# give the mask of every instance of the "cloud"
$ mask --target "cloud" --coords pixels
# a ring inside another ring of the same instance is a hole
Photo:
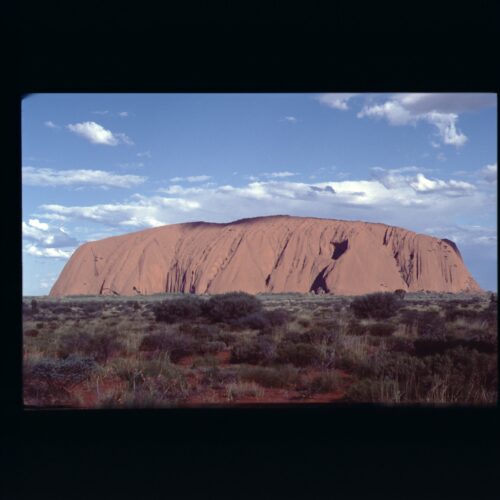
[[[426,178],[423,173],[418,173],[415,178],[408,184],[415,190],[422,193],[427,193],[439,190],[443,191],[449,194],[453,193],[457,195],[463,194],[468,191],[476,189],[475,185],[462,181],[456,181],[454,180],[446,181],[438,179],[434,180]]]
[[[113,146],[117,145],[121,142],[131,145],[134,144],[129,137],[122,133],[116,133],[114,134],[96,122],[91,121],[89,122],[85,122],[67,125],[67,128],[72,132],[88,140],[92,143]]]
[[[251,181],[259,181],[261,177],[268,179],[285,178],[300,175],[297,173],[286,171],[279,171],[277,172],[266,172],[255,175],[246,176],[245,178]]]
[[[140,227],[155,227],[172,222],[172,213],[179,215],[200,208],[200,203],[194,200],[179,198],[168,198],[159,196],[145,197],[136,193],[127,203],[101,204],[90,206],[77,206],[69,207],[56,204],[41,205],[41,208],[69,219],[77,219],[95,222],[115,227],[125,226]]]
[[[284,119],[286,121],[294,124],[298,121],[296,117],[292,116],[285,116]]]
[[[109,111],[108,110],[105,110],[101,111],[92,111],[93,114],[102,115],[108,115],[109,113]]]
[[[425,228],[425,232],[429,234],[444,238],[447,238],[453,241],[458,245],[463,246],[472,246],[476,245],[485,246],[497,245],[497,229],[492,227],[488,227],[477,225],[463,225],[453,224],[442,226]]]
[[[34,256],[55,259],[67,259],[72,253],[79,243],[76,239],[69,234],[63,227],[51,227],[48,223],[42,222],[38,219],[29,219],[28,222],[22,221],[22,233],[25,244],[23,250],[26,254]]]
[[[139,157],[144,157],[151,158],[152,156],[150,152],[148,151],[144,151],[146,152],[140,152],[136,153],[136,156]]]
[[[462,113],[497,106],[497,99],[496,94],[492,93],[401,93],[394,96],[405,108],[416,114],[426,113],[432,111],[444,113]]]
[[[129,115],[130,114],[126,111],[121,111],[123,112],[119,112],[118,115],[118,116],[123,117],[128,117]]]
[[[42,257],[60,259],[68,259],[72,254],[74,250],[70,251],[56,248],[41,248],[34,244],[30,244],[25,247],[24,251],[28,254],[37,257]]]
[[[297,173],[286,171],[280,171],[278,172],[273,172],[261,174],[265,177],[272,178],[281,178],[294,176],[298,175]]]
[[[185,181],[192,183],[199,182],[203,182],[207,181],[212,178],[212,176],[206,175],[200,175],[196,176],[178,177],[171,178],[170,181],[174,182],[178,182]]]
[[[403,93],[392,95],[389,99],[382,103],[367,105],[357,114],[358,118],[384,118],[393,126],[414,125],[423,121],[436,127],[438,135],[442,143],[459,147],[463,146],[467,141],[467,137],[457,127],[457,123],[460,113],[478,110],[483,108],[496,106],[496,94],[450,93],[445,94],[425,93]],[[439,146],[436,142],[430,141],[433,147]]]
[[[253,181],[243,186],[224,185],[220,186],[209,185],[184,187],[178,184],[159,189],[163,195],[146,196],[135,194],[125,202],[84,206],[42,205],[44,212],[38,215],[47,220],[54,216],[91,221],[119,228],[123,226],[148,227],[164,224],[202,220],[214,222],[225,222],[239,218],[279,213],[363,220],[399,225],[415,230],[429,220],[444,222],[461,215],[484,214],[484,206],[494,206],[492,194],[471,183],[427,177],[416,167],[404,167],[400,169],[384,169],[379,167],[373,170],[371,179],[316,182],[294,182],[283,179],[271,179],[264,181]]]
[[[143,183],[148,178],[135,175],[124,175],[98,170],[77,169],[75,170],[56,170],[48,168],[22,167],[22,181],[24,185],[31,186],[89,186],[129,188]]]
[[[55,228],[51,228],[49,224],[40,222],[38,219],[29,219],[27,223],[23,221],[22,224],[22,229],[23,239],[36,243],[36,244],[46,248],[50,247],[54,248],[69,247],[77,245],[78,241],[67,233],[65,229],[61,227]]]
[[[121,168],[126,168],[124,169],[131,168],[142,168],[145,166],[143,162],[133,162],[129,163],[120,163],[117,165]]]
[[[433,193],[438,191],[445,196],[466,196],[477,187],[467,182],[452,180],[447,181],[440,179],[434,179],[428,178],[422,173],[422,169],[413,166],[396,169],[386,169],[378,167],[371,168],[372,176],[376,179],[388,189],[399,189],[406,192],[409,187],[418,193],[425,194]],[[415,175],[407,175],[412,171]]]
[[[344,110],[348,110],[348,101],[358,94],[352,93],[323,93],[317,98],[319,102],[327,106],[335,109]]]
[[[496,183],[497,181],[497,164],[495,163],[496,164],[487,165],[482,169],[479,172],[480,177],[485,181],[488,183]]]
[[[61,127],[57,125],[53,122],[49,120],[44,122],[44,125],[49,128],[59,128]]]

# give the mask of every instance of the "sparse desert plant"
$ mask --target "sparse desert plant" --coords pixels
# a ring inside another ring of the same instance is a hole
[[[396,328],[396,326],[390,323],[377,323],[369,326],[369,334],[373,336],[380,337],[387,337],[391,336],[394,332]]]
[[[226,395],[228,400],[232,401],[244,398],[251,398],[262,397],[264,393],[263,389],[256,384],[252,382],[241,382],[237,383],[231,383],[227,385],[226,390]]]
[[[392,293],[384,292],[375,293],[356,297],[352,300],[350,307],[354,314],[359,318],[388,319],[396,314],[401,304],[400,299]]]
[[[31,304],[31,310],[32,314],[37,314],[39,312],[38,303],[36,299],[32,299]]]
[[[338,391],[341,386],[341,380],[338,374],[335,370],[329,370],[322,373],[315,377],[306,385],[305,389],[309,394],[324,393]]]
[[[196,340],[191,337],[183,335],[177,335],[172,332],[160,332],[158,333],[149,334],[144,336],[139,346],[139,351],[153,351],[168,352],[172,361],[177,362],[183,357],[197,353],[200,345]]]
[[[333,327],[325,326],[318,324],[299,335],[298,339],[300,343],[319,344],[336,345],[339,338],[339,334],[338,327],[334,326]]]
[[[297,323],[301,326],[305,328],[309,327],[311,324],[311,319],[308,317],[302,316],[297,319]]]
[[[286,309],[281,308],[272,310],[265,311],[265,316],[272,327],[282,326],[291,320],[291,315]]]
[[[83,357],[74,354],[65,359],[42,358],[35,361],[26,361],[24,364],[23,385],[25,398],[33,399],[40,404],[51,404],[55,401],[66,400],[71,397],[70,390],[80,383],[88,379],[93,372],[98,368],[93,358]]]
[[[249,382],[254,382],[263,387],[280,388],[284,388],[289,387],[295,384],[299,381],[299,373],[297,369],[291,365],[282,365],[284,366],[269,367],[245,366],[241,368],[239,373],[241,380]]]
[[[261,311],[259,312],[255,312],[242,317],[236,318],[229,321],[230,325],[239,330],[247,329],[262,330],[270,327],[271,325],[266,315]]]
[[[156,321],[168,323],[173,323],[185,320],[191,320],[196,319],[202,314],[202,303],[201,299],[190,296],[168,300],[156,305],[153,310]]]
[[[277,355],[277,361],[282,364],[291,364],[298,367],[308,367],[306,366],[318,367],[324,365],[328,358],[326,352],[318,346],[305,343],[293,343],[285,341],[280,343],[278,346]]]
[[[259,337],[254,340],[244,340],[237,343],[233,346],[231,353],[231,363],[245,363],[258,365],[270,363],[274,358],[276,354],[276,345],[271,338],[264,337]]]
[[[112,355],[123,352],[125,347],[118,333],[113,331],[105,331],[97,333],[89,333],[85,331],[78,331],[78,332],[66,334],[62,336],[59,342],[59,346],[58,353],[61,358],[66,358],[72,354],[78,352],[91,357],[97,361],[102,362],[106,362]]]
[[[213,296],[207,301],[203,303],[203,312],[212,322],[224,322],[229,320],[233,320],[247,316],[253,313],[259,313],[262,309],[262,302],[255,296],[242,292],[232,292]]]
[[[402,289],[396,289],[394,292],[395,295],[400,299],[404,299],[405,295],[406,295],[406,291]]]
[[[37,337],[39,334],[39,330],[37,329],[29,329],[25,331],[24,330],[24,335],[28,337]]]

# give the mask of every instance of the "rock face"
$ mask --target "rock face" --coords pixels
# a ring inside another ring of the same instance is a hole
[[[287,216],[272,216],[240,220],[225,224],[197,222],[163,226],[83,244],[74,252],[50,292],[51,296],[90,294],[95,295],[129,295],[173,292],[217,294],[232,291],[244,291],[250,293],[269,292],[273,293],[322,291],[342,295],[352,295],[400,289],[408,291],[463,292],[480,292],[480,288],[468,271],[456,246],[453,242],[382,224]]]

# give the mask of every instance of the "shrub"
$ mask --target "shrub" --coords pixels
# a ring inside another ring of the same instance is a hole
[[[386,348],[390,351],[397,353],[413,353],[414,349],[414,343],[411,339],[399,337],[390,337],[385,340]]]
[[[220,329],[216,325],[208,324],[209,325],[203,324],[180,323],[178,329],[180,333],[191,335],[197,339],[204,340],[212,339],[216,339],[219,333],[220,333]]]
[[[340,387],[340,378],[337,372],[331,370],[326,372],[322,373],[314,378],[312,380],[306,387],[306,391],[311,394],[320,393],[324,393],[338,391]]]
[[[369,334],[374,336],[381,337],[387,337],[391,336],[394,332],[396,328],[395,326],[389,323],[378,323],[371,325],[369,328]]]
[[[346,330],[347,335],[353,335],[358,336],[366,334],[369,330],[369,327],[366,325],[364,325],[355,320],[353,320],[348,323]]]
[[[254,383],[242,382],[244,383],[232,383],[227,386],[226,390],[227,400],[231,401],[242,398],[255,397],[261,397],[264,393],[263,389]]]
[[[394,294],[386,292],[380,292],[366,295],[354,298],[350,306],[351,309],[358,318],[365,318],[386,319],[395,315],[400,307],[400,300]]]
[[[299,325],[305,328],[309,327],[311,325],[311,321],[310,318],[304,317],[300,317],[297,321]]]
[[[32,314],[37,314],[39,312],[38,303],[36,300],[37,299],[32,299],[31,302],[31,310]]]
[[[155,351],[168,352],[171,360],[175,363],[184,357],[198,352],[200,346],[195,339],[189,337],[166,332],[164,333],[159,332],[144,336],[139,346],[139,351]]]
[[[260,330],[268,328],[271,326],[269,321],[266,316],[263,312],[256,312],[248,315],[230,320],[229,324],[237,329],[251,329]]]
[[[124,346],[119,335],[115,332],[110,331],[93,334],[83,331],[67,334],[61,337],[59,344],[58,353],[61,358],[66,358],[77,351],[91,357],[97,361],[102,362],[106,362],[111,356],[124,350]]]
[[[316,344],[320,344],[335,345],[338,340],[338,331],[319,325],[315,326],[317,327],[312,328],[305,332],[299,335],[298,341],[304,343]]]
[[[197,351],[201,354],[205,354],[216,353],[223,351],[227,349],[227,345],[224,342],[220,341],[207,341],[209,342],[202,343]]]
[[[277,361],[282,364],[291,364],[298,367],[312,366],[313,367],[324,366],[333,362],[333,350],[322,349],[318,346],[305,343],[292,343],[284,341],[279,344],[277,352]]]
[[[389,391],[394,392],[398,391],[396,381],[389,379],[375,380],[366,378],[355,382],[348,389],[345,396],[346,400],[359,403],[369,403],[386,402],[386,399],[382,396]]]
[[[24,393],[26,397],[31,398],[42,399],[41,404],[50,404],[54,398],[59,399],[65,399],[70,395],[69,391],[78,384],[88,379],[92,373],[96,370],[97,366],[93,358],[83,357],[74,354],[63,360],[47,358],[43,358],[33,362],[26,362],[24,366]]]
[[[167,323],[173,323],[185,320],[192,320],[198,318],[202,312],[202,303],[201,299],[189,296],[176,299],[168,300],[156,305],[153,310],[156,321],[159,321]]]
[[[254,382],[264,387],[279,388],[289,387],[297,382],[299,378],[298,370],[292,366],[285,365],[278,367],[243,367],[240,371],[240,378],[245,381]]]
[[[254,296],[243,292],[232,292],[213,296],[207,301],[203,303],[203,312],[212,322],[223,322],[228,320],[232,320],[244,317],[254,313],[259,313],[262,309],[262,304],[260,300]]]
[[[425,336],[440,337],[444,335],[445,327],[445,320],[440,316],[439,311],[429,310],[431,311],[425,311],[405,310],[402,315],[401,322],[408,326],[416,326],[418,336]]]
[[[39,330],[35,329],[29,329],[24,332],[25,337],[26,336],[31,337],[37,337],[39,333]]]
[[[283,325],[290,321],[291,317],[290,313],[286,310],[281,308],[282,309],[277,309],[266,311],[264,313],[270,325],[274,327]]]
[[[394,292],[394,293],[399,299],[403,300],[406,294],[406,291],[402,289],[396,289]]]
[[[246,340],[238,343],[233,346],[231,353],[231,363],[265,364],[269,363],[274,359],[276,352],[276,345],[271,339],[264,337],[260,337],[254,341]]]

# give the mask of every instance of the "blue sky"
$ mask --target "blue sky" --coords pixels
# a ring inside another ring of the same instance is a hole
[[[72,252],[83,242],[165,224],[193,221],[227,222],[238,218],[277,214],[313,216],[391,224],[457,242],[470,272],[484,289],[497,290],[497,98],[495,94],[333,94],[32,94],[22,102],[23,235],[23,294],[46,295]]]

